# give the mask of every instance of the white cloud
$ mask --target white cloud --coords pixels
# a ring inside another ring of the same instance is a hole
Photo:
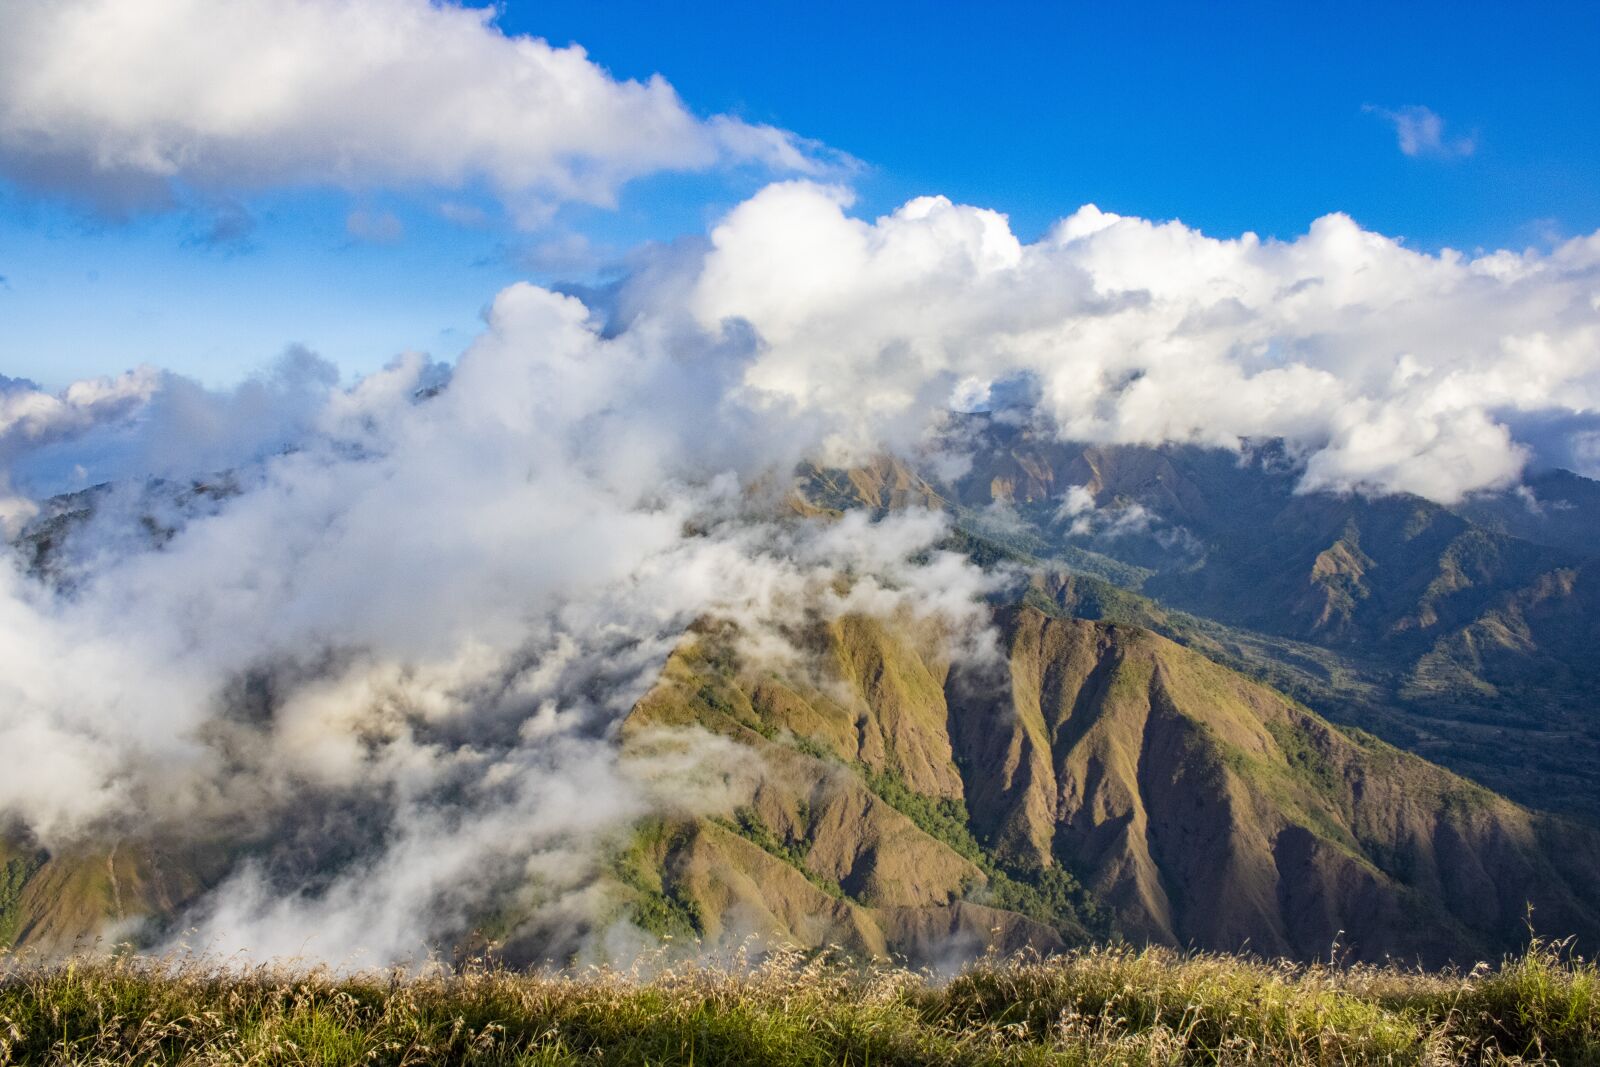
[[[141,410],[159,388],[162,373],[147,365],[119,376],[77,381],[60,393],[51,393],[28,382],[0,377],[0,536],[11,537],[39,510],[26,493],[18,493],[13,485],[17,464],[60,441],[76,438],[101,426],[119,424]]]
[[[539,275],[557,274],[571,276],[579,276],[592,273],[606,262],[608,255],[615,260],[616,255],[596,246],[583,233],[567,232],[550,236],[521,249],[508,251],[511,258],[522,268]]]
[[[368,964],[421,955],[509,886],[531,913],[559,912],[573,930],[601,904],[590,893],[600,848],[626,821],[661,802],[615,750],[615,728],[694,620],[710,615],[738,623],[747,655],[794,657],[791,623],[854,612],[939,618],[967,652],[985,652],[984,576],[959,557],[928,548],[948,531],[937,514],[825,523],[776,521],[763,476],[793,467],[806,432],[737,404],[739,374],[751,350],[686,338],[663,319],[605,338],[582,303],[524,284],[497,296],[484,333],[461,358],[446,388],[419,402],[431,367],[414,356],[343,390],[302,352],[277,372],[225,395],[159,376],[141,407],[106,418],[101,432],[126,434],[131,490],[67,537],[74,587],[63,596],[5,565],[0,575],[0,750],[31,753],[26,769],[0,780],[0,819],[18,819],[48,844],[149,832],[257,840],[259,862],[235,873],[199,914],[201,942],[215,948],[298,952]],[[196,464],[230,452],[241,458],[237,494],[213,507],[161,513],[176,532],[156,545],[144,540],[136,457],[166,457],[152,442],[194,441]],[[337,842],[340,811],[367,821],[308,886],[303,867],[273,867],[273,841]],[[249,463],[249,447],[282,419],[250,416],[256,409],[293,414],[294,448]],[[114,382],[81,386],[69,395],[121,395]]]
[[[559,201],[609,204],[621,183],[659,170],[695,170],[746,162],[782,171],[816,171],[816,148],[782,131],[723,116],[697,118],[659,75],[643,82],[615,79],[576,46],[555,47],[538,38],[505,36],[493,23],[493,10],[423,0],[141,0],[11,0],[0,8],[0,171],[33,186],[78,193],[114,211],[156,203],[185,188],[230,191],[284,184],[459,187],[487,182],[520,218],[535,219]]]
[[[1600,479],[1600,431],[1585,431],[1576,435],[1572,445],[1572,453],[1577,473],[1593,479]]]
[[[1426,106],[1412,104],[1392,109],[1367,104],[1364,110],[1380,116],[1394,126],[1400,151],[1409,157],[1464,157],[1472,155],[1476,148],[1476,139],[1471,136],[1446,138],[1443,118]]]
[[[1086,485],[1071,485],[1063,493],[1054,516],[1055,521],[1070,536],[1091,541],[1114,542],[1132,538],[1144,540],[1156,546],[1169,558],[1186,557],[1193,559],[1203,558],[1204,547],[1184,526],[1170,525],[1136,501],[1112,499],[1101,505]]]
[[[998,213],[924,197],[872,222],[849,216],[842,191],[801,182],[773,185],[734,210],[712,233],[712,246],[689,302],[704,327],[736,323],[756,334],[761,351],[744,371],[745,387],[768,404],[813,412],[828,423],[835,449],[858,455],[886,440],[905,447],[920,434],[931,411],[1024,373],[1037,383],[1041,406],[1065,438],[1099,442],[1189,442],[1236,448],[1243,438],[1284,436],[1306,461],[1305,487],[1415,492],[1442,501],[1516,480],[1528,455],[1501,420],[1505,413],[1551,407],[1580,412],[1600,409],[1600,235],[1570,241],[1547,254],[1500,252],[1469,258],[1453,251],[1423,255],[1338,215],[1325,216],[1297,240],[1211,239],[1181,224],[1117,217],[1086,206],[1032,245],[1020,243]]]
[[[1055,516],[1056,522],[1066,526],[1073,536],[1099,536],[1113,538],[1147,533],[1158,519],[1138,502],[1116,502],[1105,507],[1099,506],[1091,492],[1084,485],[1072,485],[1064,492]]]
[[[313,353],[295,345],[266,370],[229,390],[213,391],[184,376],[146,366],[116,377],[80,381],[55,394],[30,386],[0,392],[0,487],[35,497],[76,490],[103,482],[213,474],[297,444],[315,424],[339,380],[336,368]]]
[[[12,379],[0,379],[0,438],[22,439],[32,443],[43,442],[132,409],[148,399],[156,389],[160,374],[155,368],[144,366],[119,376],[80,380],[58,394],[50,394],[29,382]]]

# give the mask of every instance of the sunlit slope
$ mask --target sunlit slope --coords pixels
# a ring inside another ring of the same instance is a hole
[[[175,916],[221,874],[217,855],[186,847],[162,848],[143,843],[68,848],[52,853],[13,836],[0,841],[0,947],[25,947],[51,955],[92,948],[97,938],[107,943],[135,934],[145,920]]]
[[[676,655],[629,725],[695,723],[745,742],[773,770],[738,833],[765,841],[761,864],[781,855],[796,889],[809,877],[821,913],[946,908],[963,899],[995,903],[976,866],[1030,890],[1066,870],[1089,888],[1076,907],[1138,940],[1312,958],[1339,942],[1364,959],[1396,955],[1437,960],[1481,955],[1518,942],[1529,903],[1541,929],[1595,937],[1600,848],[1590,832],[1527,811],[1463,779],[1365,736],[1345,734],[1290,699],[1145,629],[1048,615],[1023,606],[1002,612],[1005,664],[951,676],[932,634],[909,637],[880,622],[848,618],[812,631],[813,663],[801,685],[782,671],[747,669],[718,634],[702,634]],[[762,913],[765,931],[818,941],[761,896],[764,883],[744,861],[723,863],[722,883],[684,858],[723,839],[702,827],[658,854],[660,877],[711,932],[729,907]],[[982,852],[977,866],[903,817],[884,797],[963,816]],[[880,921],[884,948],[902,947]],[[856,932],[856,943],[878,949],[876,940]]]
[[[1037,573],[1065,569],[1081,582],[1098,578],[1153,601],[1123,595],[1110,617],[1161,615],[1158,631],[1292,693],[1338,723],[1360,726],[1538,810],[1560,810],[1600,825],[1600,719],[1592,713],[1600,663],[1594,651],[1600,618],[1591,558],[1600,548],[1600,484],[1566,471],[1536,475],[1518,492],[1478,495],[1449,508],[1413,495],[1299,492],[1303,468],[1278,442],[1258,442],[1242,453],[1189,446],[1088,445],[1058,441],[1048,429],[982,414],[954,418],[939,451],[913,461],[880,460],[854,471],[801,471],[801,509],[928,505],[950,511],[958,527],[949,544],[987,566],[1003,560]],[[922,485],[918,493],[883,493],[883,484]]]
[[[1411,680],[1418,687],[1471,688],[1489,697],[1518,696],[1528,702],[1539,701],[1592,708],[1594,687],[1600,680],[1600,566],[1592,561],[1543,573],[1525,586],[1502,595],[1470,623],[1440,638],[1428,654],[1420,659]]]
[[[1078,869],[1129,930],[1162,941],[1308,957],[1324,952],[1337,936],[1365,957],[1394,954],[1440,958],[1509,944],[1530,902],[1544,927],[1594,937],[1600,869],[1594,834],[1527,811],[1467,781],[1366,736],[1346,734],[1292,701],[1159,636],[1137,628],[1055,618],[1024,607],[1008,617],[1010,687],[1006,699],[970,702],[954,720],[969,767],[997,767],[999,775],[974,775],[973,810],[981,835],[1013,854],[1052,855]]]
[[[664,727],[701,727],[746,745],[761,779],[748,804],[726,817],[648,826],[621,874],[641,895],[635,912],[679,922],[681,931],[714,940],[753,934],[812,947],[833,944],[874,954],[893,953],[920,959],[979,951],[985,947],[1053,949],[1087,937],[1072,901],[1014,880],[998,869],[971,838],[961,801],[965,788],[951,746],[944,695],[948,669],[932,652],[936,634],[917,640],[895,636],[879,621],[851,617],[812,632],[825,675],[799,678],[740,666],[726,633],[707,630],[693,635],[669,661],[659,684],[640,702],[624,727],[625,745]]]
[[[621,745],[645,746],[664,729],[695,727],[733,741],[742,778],[758,784],[712,815],[650,817],[615,848],[605,875],[605,897],[646,931],[730,945],[748,938],[937,962],[995,948],[1053,950],[1099,936],[1314,959],[1338,944],[1358,958],[1479,959],[1520,943],[1528,906],[1539,930],[1600,942],[1600,845],[1593,832],[1522,808],[1442,769],[1359,733],[1345,733],[1285,696],[1141,626],[1066,617],[1021,604],[998,611],[999,651],[952,671],[943,634],[931,626],[858,617],[797,625],[788,659],[742,657],[736,632],[710,623],[688,636],[623,726]],[[222,850],[126,843],[111,848],[47,851],[8,845],[0,894],[0,936],[10,943],[56,953],[85,938],[165,930],[227,869]],[[1084,590],[1061,583],[1035,592],[1084,609]],[[524,936],[520,950],[533,960],[544,950]]]

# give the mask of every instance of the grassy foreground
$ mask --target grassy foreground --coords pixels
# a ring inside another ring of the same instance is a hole
[[[1103,948],[1045,960],[984,960],[946,981],[900,969],[781,957],[750,968],[677,967],[647,978],[600,969],[575,976],[541,976],[490,970],[423,978],[375,972],[359,976],[137,958],[46,964],[0,958],[0,1063],[169,1064],[759,1064],[766,1065],[1194,1063],[1600,1063],[1600,972],[1538,943],[1524,956],[1466,974],[1429,974],[1373,968],[1290,967],[1231,958]]]

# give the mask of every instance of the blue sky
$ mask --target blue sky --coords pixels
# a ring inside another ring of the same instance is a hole
[[[1537,236],[1544,225],[1587,232],[1600,223],[1600,4],[1563,4],[1005,3],[978,5],[838,2],[729,5],[559,0],[506,11],[505,27],[580,42],[616,72],[634,77],[660,68],[696,106],[776,123],[846,150],[872,165],[870,209],[929,191],[1006,211],[1027,235],[1084,201],[1123,213],[1184,220],[1209,232],[1293,235],[1326,211],[1345,210],[1365,225],[1431,246],[1514,245]],[[1363,106],[1425,105],[1444,117],[1451,131],[1477,135],[1477,149],[1465,160],[1410,159],[1397,152],[1393,132]]]
[[[1599,5],[1453,3],[1319,6],[1275,4],[708,4],[557,0],[506,4],[497,22],[504,32],[578,43],[620,79],[662,74],[696,115],[727,114],[789,130],[858,159],[856,212],[872,216],[924,192],[1004,211],[1026,239],[1086,201],[1120,213],[1180,219],[1211,234],[1294,235],[1331,210],[1423,249],[1539,246],[1600,227]],[[497,289],[521,277],[548,282],[614,268],[638,242],[696,234],[774,175],[738,165],[695,174],[650,174],[623,185],[615,208],[568,203],[536,227],[510,221],[484,190],[376,183],[355,192],[301,184],[206,192],[173,211],[143,211],[119,220],[37,187],[0,190],[0,372],[53,385],[150,361],[222,385],[264,365],[290,343],[304,343],[352,373],[368,370],[408,347],[451,359],[475,332],[483,306]],[[1404,153],[1391,114],[1424,106],[1443,123],[1437,148]],[[483,216],[464,224],[441,213],[445,201]]]

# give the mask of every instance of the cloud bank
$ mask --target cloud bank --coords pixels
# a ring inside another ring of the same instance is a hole
[[[537,38],[507,36],[493,25],[494,10],[426,0],[140,0],[16,0],[0,7],[0,172],[29,186],[73,193],[115,213],[158,205],[190,189],[216,194],[282,185],[325,185],[349,188],[487,185],[520,217],[530,221],[561,201],[610,205],[620,185],[643,174],[749,163],[781,172],[818,171],[817,148],[783,131],[726,116],[696,117],[659,75],[643,82],[615,79],[576,46],[557,47]]]
[[[946,530],[934,514],[827,524],[780,519],[782,487],[762,482],[803,455],[801,433],[730,401],[749,346],[711,343],[658,320],[608,338],[578,300],[519,284],[496,297],[485,332],[443,380],[423,358],[410,356],[346,389],[303,353],[234,393],[206,393],[179,379],[157,379],[137,412],[116,411],[72,441],[115,431],[132,445],[233,427],[194,457],[241,456],[220,493],[185,493],[183,482],[105,490],[51,551],[72,580],[49,585],[25,572],[23,557],[0,569],[0,748],[29,755],[0,785],[0,812],[50,848],[174,837],[226,849],[233,870],[192,916],[193,942],[217,950],[387,964],[456,943],[491,904],[571,936],[606,910],[596,878],[605,843],[643,812],[714,805],[752,771],[709,738],[675,740],[656,753],[618,752],[615,729],[695,620],[709,615],[737,623],[748,655],[792,655],[783,634],[795,618],[906,612],[943,619],[956,634],[982,629],[985,578],[958,557],[928,549]],[[261,448],[282,427],[285,412],[302,421],[290,447]]]
[[[688,304],[703,327],[751,329],[762,342],[743,384],[769,404],[827,415],[836,448],[848,453],[915,438],[929,411],[956,396],[971,401],[1025,374],[1062,438],[1094,442],[1185,442],[1236,448],[1247,438],[1284,437],[1305,462],[1305,489],[1411,492],[1445,502],[1516,481],[1531,453],[1508,429],[1511,414],[1552,409],[1581,413],[1600,409],[1600,234],[1572,240],[1548,253],[1420,254],[1341,215],[1324,216],[1295,241],[1210,238],[1177,222],[1158,223],[1082,207],[1033,244],[1020,242],[1000,214],[928,196],[870,222],[850,216],[843,190],[803,182],[772,185],[734,210],[712,233],[712,249],[694,282]]]

